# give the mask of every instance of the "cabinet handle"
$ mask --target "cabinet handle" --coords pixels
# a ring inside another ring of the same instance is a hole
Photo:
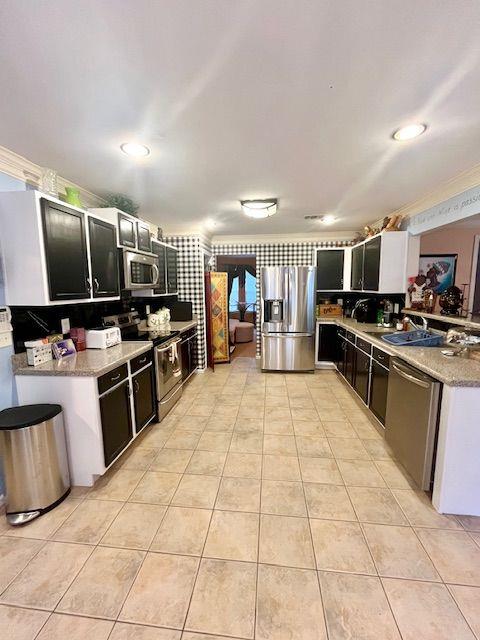
[[[139,360],[139,364],[142,364],[146,362],[147,358],[146,355],[143,359]]]
[[[99,282],[97,278],[95,276],[94,281],[94,292],[97,293],[99,289]]]
[[[138,380],[135,379],[134,381],[135,387],[135,393],[138,393],[139,391],[139,385]]]
[[[91,283],[89,278],[85,278],[88,291],[89,291],[90,293],[92,288]]]
[[[115,375],[117,376],[111,377],[111,380],[112,382],[118,380],[121,376],[120,372],[119,374]]]

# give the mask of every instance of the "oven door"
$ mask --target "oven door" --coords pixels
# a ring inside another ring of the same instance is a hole
[[[181,354],[179,346],[181,339],[177,339],[164,345],[161,345],[155,348],[157,389],[157,398],[159,401],[182,380],[182,369]]]
[[[159,270],[157,262],[158,260],[156,256],[150,256],[135,252],[124,250],[123,257],[124,284],[126,289],[130,290],[139,289],[153,288],[157,286],[159,278]]]

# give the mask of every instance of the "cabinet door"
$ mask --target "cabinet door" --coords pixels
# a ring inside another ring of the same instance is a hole
[[[346,341],[342,337],[338,335],[337,338],[337,355],[335,363],[338,371],[340,374],[345,375],[345,363]]]
[[[167,281],[167,293],[178,293],[177,272],[177,264],[178,254],[177,250],[173,249],[169,247],[166,247],[166,259]]]
[[[366,405],[368,401],[369,380],[370,374],[370,356],[358,349],[356,349],[355,362],[354,387],[357,392]]]
[[[118,256],[116,236],[116,230],[114,226],[104,221],[91,217],[89,219],[89,237],[90,245],[91,273],[93,292],[93,297],[114,297],[119,295],[119,283]]]
[[[129,217],[119,212],[118,217],[119,244],[122,246],[132,248],[136,248],[136,222]]]
[[[137,248],[142,251],[152,252],[152,243],[150,233],[150,229],[148,225],[140,221],[137,224]]]
[[[188,341],[189,347],[189,374],[196,370],[197,366],[197,333],[195,333],[193,337]]]
[[[354,382],[355,368],[355,358],[356,350],[354,345],[346,340],[346,347],[344,372],[344,376],[352,387]]]
[[[46,263],[49,288],[50,300],[55,301],[90,298],[90,291],[84,218],[84,214],[66,207],[42,199],[42,210]]]
[[[319,324],[318,327],[319,336],[318,345],[318,352],[317,356],[319,362],[335,362],[337,354],[337,329],[336,325],[330,324]]]
[[[381,244],[381,235],[369,241],[364,244],[364,266],[363,289],[369,291],[378,291],[379,285],[380,266]],[[403,266],[399,265],[399,269]]]
[[[153,366],[149,366],[134,376],[133,381],[134,407],[135,412],[136,432],[137,433],[146,426],[156,413],[155,402],[155,392],[153,372]]]
[[[317,290],[324,291],[332,290],[340,292],[343,288],[344,249],[333,250],[317,250],[317,275],[316,286]]]
[[[182,363],[182,381],[185,381],[187,379],[190,372],[190,340],[183,340],[180,344]]]
[[[162,244],[153,241],[152,246],[152,252],[156,254],[158,258],[159,277],[158,281],[158,285],[154,291],[157,294],[164,294],[167,292],[166,287],[166,247]]]
[[[104,395],[100,399],[100,407],[103,437],[105,467],[109,465],[121,452],[125,448],[132,438],[132,427],[130,406],[129,387],[128,379],[126,381]]]
[[[352,249],[351,277],[351,290],[362,290],[363,286],[363,274],[364,252],[364,245],[362,244]]]
[[[388,378],[389,374],[388,370],[374,360],[372,360],[371,380],[371,384],[369,405],[370,409],[382,424],[385,425],[386,408],[388,389]]]

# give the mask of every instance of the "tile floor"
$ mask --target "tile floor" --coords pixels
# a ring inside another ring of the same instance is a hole
[[[77,488],[59,508],[19,530],[0,524],[0,638],[11,640],[219,640],[226,638],[269,640],[400,640],[468,640],[480,637],[480,518],[444,516],[435,512],[425,495],[415,490],[350,390],[333,371],[309,375],[260,374],[253,358],[241,358],[193,379],[169,418],[147,429],[132,448],[92,490]]]

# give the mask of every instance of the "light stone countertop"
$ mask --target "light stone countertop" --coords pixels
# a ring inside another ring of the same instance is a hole
[[[394,333],[394,328],[386,329],[379,327],[375,324],[360,323],[350,318],[338,317],[322,319],[317,319],[317,322],[335,324],[345,328],[371,343],[390,355],[399,357],[406,362],[447,385],[457,387],[480,387],[480,362],[462,357],[446,357],[441,354],[441,350],[450,346],[430,347],[394,347],[381,339],[381,334]],[[379,334],[378,338],[364,331],[374,331]]]
[[[178,331],[181,333],[187,330],[197,326],[198,322],[197,318],[195,316],[192,320],[188,321],[170,321],[170,326],[172,331]]]
[[[59,360],[53,360],[37,366],[29,366],[27,362],[26,353],[17,354],[12,356],[13,375],[30,376],[66,376],[99,377],[152,348],[154,343],[147,341],[126,341],[106,349],[87,349],[76,354]]]

